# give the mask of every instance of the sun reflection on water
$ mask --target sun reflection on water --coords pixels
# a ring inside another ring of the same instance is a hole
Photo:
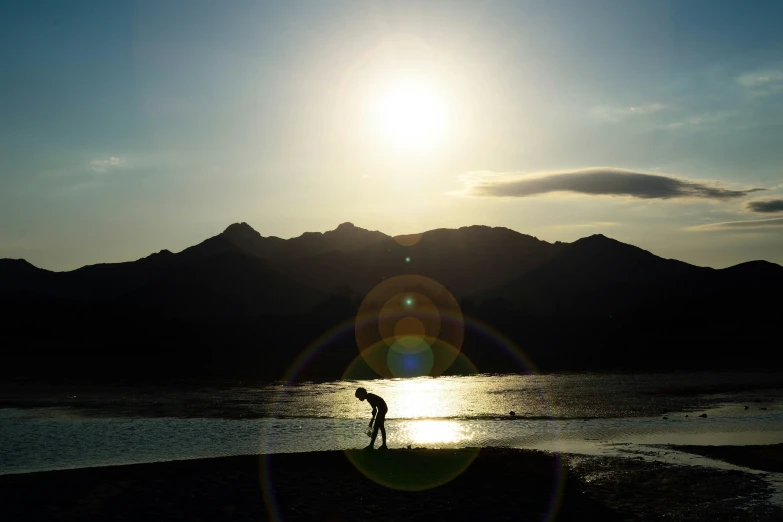
[[[455,444],[464,443],[472,440],[473,436],[469,428],[456,422],[439,420],[422,420],[406,422],[401,428],[403,438],[411,441],[415,444]]]
[[[415,419],[484,418],[508,417],[508,411],[515,410],[518,415],[547,416],[548,410],[542,394],[531,376],[497,376],[481,375],[473,377],[428,377],[347,381],[314,385],[293,386],[280,404],[278,415],[297,417],[325,417],[351,419],[369,419],[371,408],[366,402],[358,401],[353,394],[359,385],[384,398],[389,408],[387,419],[411,420]]]
[[[389,400],[396,405],[396,417],[407,418],[438,417],[446,394],[441,384],[437,379],[427,378],[406,380],[397,380],[388,388]]]

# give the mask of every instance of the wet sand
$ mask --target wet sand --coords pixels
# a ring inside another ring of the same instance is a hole
[[[684,466],[654,464],[620,458],[571,456],[562,458],[541,452],[492,448],[479,450],[391,450],[387,452],[353,453],[349,457],[383,480],[414,489],[426,480],[437,482],[445,473],[457,476],[443,485],[421,491],[392,489],[370,480],[341,452],[272,455],[265,461],[253,456],[234,457],[0,476],[4,520],[274,520],[275,511],[284,520],[543,520],[557,508],[557,520],[654,520],[664,517],[676,520],[780,520],[783,512],[763,502],[768,486],[759,478],[745,473]],[[262,475],[268,476],[271,487],[262,488]],[[552,502],[561,483],[560,503]],[[476,459],[463,471],[457,473],[472,456]]]
[[[769,503],[769,498],[773,491],[770,485],[762,477],[744,472],[689,465],[674,465],[629,458],[580,456],[565,456],[571,479],[579,483],[582,491],[591,499],[598,501],[622,520],[635,521],[662,520],[693,521],[773,521],[783,520],[783,509]]]
[[[783,473],[783,444],[773,444],[760,446],[702,446],[680,445],[670,445],[672,449],[696,454],[730,463],[735,465],[768,472]]]

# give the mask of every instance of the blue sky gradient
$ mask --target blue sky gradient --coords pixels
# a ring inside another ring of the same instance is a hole
[[[93,263],[135,259],[164,248],[179,250],[217,233],[233,222],[244,220],[263,234],[290,237],[306,231],[326,231],[345,221],[395,234],[474,224],[505,226],[551,241],[568,240],[599,232],[667,256],[717,268],[757,258],[783,263],[783,222],[725,227],[726,223],[774,219],[778,204],[750,203],[783,199],[783,2],[704,1],[418,2],[345,1],[341,2],[14,2],[0,9],[0,257],[25,258],[39,266],[59,271]],[[439,145],[423,151],[397,149],[375,136],[363,96],[372,99],[371,81],[391,82],[399,68],[428,75],[448,102],[451,130]],[[681,179],[737,192],[766,188],[728,199],[673,197],[638,198],[639,190],[563,190],[519,196],[475,187],[600,168]]]

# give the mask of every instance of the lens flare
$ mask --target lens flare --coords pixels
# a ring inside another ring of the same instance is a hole
[[[355,450],[347,451],[346,455],[351,463],[366,477],[383,486],[393,489],[407,491],[422,491],[444,485],[460,475],[469,467],[480,451],[476,448],[461,448],[442,454],[438,454],[426,449],[415,449],[396,454]]]
[[[394,377],[414,375],[442,375],[455,360],[460,351],[464,336],[464,322],[460,308],[456,300],[444,286],[426,277],[415,275],[403,275],[386,280],[371,290],[364,299],[357,314],[355,324],[355,336],[360,353],[371,369],[381,377]]]
[[[391,373],[396,377],[419,377],[429,375],[432,370],[434,363],[434,352],[423,340],[420,345],[424,348],[417,352],[409,352],[406,348],[400,349],[395,349],[400,343],[395,343],[387,353],[387,364]]]
[[[425,337],[426,333],[426,328],[422,321],[414,317],[405,317],[397,322],[394,326],[394,334],[395,344],[400,344],[407,348],[414,348],[421,344]]]
[[[438,307],[428,296],[418,293],[411,292],[397,294],[390,298],[384,305],[377,317],[377,327],[379,335],[390,345],[406,336],[430,339],[430,344],[439,336],[441,329],[441,319]]]
[[[422,239],[422,234],[418,233],[419,234],[410,234],[394,236],[394,240],[401,246],[408,247],[416,245]]]

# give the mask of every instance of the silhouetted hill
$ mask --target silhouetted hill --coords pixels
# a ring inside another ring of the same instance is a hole
[[[280,249],[272,254],[272,258],[289,260],[295,258],[306,257],[331,252],[351,252],[368,246],[386,242],[390,239],[387,235],[377,231],[370,231],[355,226],[351,223],[343,223],[334,230],[323,233],[313,232],[307,232],[298,237],[289,240],[282,244]]]
[[[416,235],[416,244],[404,246],[385,234],[360,228],[345,222],[334,230],[323,233],[309,233],[287,240],[274,237],[263,237],[245,223],[231,225],[223,232],[177,255],[192,258],[227,252],[240,252],[276,263],[279,271],[301,283],[324,292],[349,291],[354,297],[360,297],[386,278],[409,273],[421,274],[439,281],[459,297],[504,284],[553,256],[560,247],[508,229],[477,226],[461,228],[457,230],[439,229]]]
[[[302,313],[308,311],[327,298],[327,294],[301,284],[286,275],[283,268],[267,260],[245,254],[243,250],[233,245],[222,234],[178,254],[165,250],[132,262],[90,265],[68,272],[52,272],[39,269],[22,260],[0,264],[0,290],[13,291],[17,299],[28,293],[66,307],[78,303],[93,303],[105,305],[136,306],[168,316],[197,317],[228,317],[267,313]]]
[[[23,259],[6,259],[0,259],[0,276],[9,278],[9,283],[11,277],[23,277],[29,274],[36,274],[44,270],[35,266]]]
[[[212,237],[195,246],[186,249],[178,255],[189,258],[206,257],[227,252],[241,252],[254,257],[269,258],[270,253],[278,249],[285,240],[275,237],[264,237],[245,223],[236,223],[231,225],[221,234]]]
[[[685,277],[703,274],[714,270],[659,257],[645,250],[599,235],[595,235],[567,244],[560,244],[560,250],[546,262],[525,272],[517,279],[500,287],[473,297],[478,302],[494,299],[503,299],[534,315],[550,315],[556,311],[565,312],[575,315],[609,315],[622,313],[635,305],[646,305],[660,290],[661,286]]]
[[[519,365],[486,329],[474,326],[483,322],[510,339],[543,370],[649,370],[783,367],[783,354],[775,350],[783,284],[783,266],[756,260],[718,271],[664,258],[598,234],[569,243],[551,243],[507,229],[478,226],[437,230],[395,238],[346,223],[327,233],[308,233],[289,239],[262,236],[245,223],[238,223],[199,244],[175,254],[165,250],[135,261],[87,266],[68,272],[50,272],[22,260],[0,259],[0,314],[5,324],[4,375],[77,376],[95,378],[239,375],[279,379],[306,347],[341,323],[350,325],[362,296],[384,279],[402,274],[421,274],[444,284],[460,301],[468,322],[463,352],[481,372],[520,371]],[[357,354],[351,327],[340,329],[303,369],[300,378],[322,379],[339,378]]]
[[[486,289],[502,285],[550,259],[560,247],[508,229],[477,226],[455,229],[439,229],[418,234],[413,245],[405,247],[390,237],[359,249],[336,251],[299,258],[291,263],[300,273],[309,275],[312,284],[327,291],[337,287],[350,288],[355,296],[362,296],[385,278],[412,273],[429,277],[443,284],[458,298]]]
[[[274,265],[261,259],[251,257],[238,252],[225,252],[183,263],[178,263],[175,268],[154,282],[139,288],[128,296],[128,301],[140,307],[150,308],[163,315],[187,318],[241,318],[264,314],[289,314],[306,312],[325,300],[327,295],[300,284],[281,274]]]
[[[23,259],[0,259],[0,288],[6,295],[10,292],[29,292],[36,293],[45,290],[50,281],[50,276],[51,272],[37,267]]]
[[[201,256],[230,251],[239,251],[249,255],[281,263],[287,263],[294,259],[338,251],[350,251],[391,239],[378,231],[370,231],[356,227],[350,223],[343,223],[334,230],[323,233],[317,232],[308,232],[294,238],[286,240],[274,236],[263,237],[245,222],[230,225],[224,232],[182,252],[182,254],[189,256]]]
[[[727,280],[731,280],[737,282],[752,282],[756,281],[761,282],[769,281],[770,278],[774,279],[780,276],[781,272],[781,266],[776,264],[765,261],[756,260],[742,263],[719,271],[727,276]]]

